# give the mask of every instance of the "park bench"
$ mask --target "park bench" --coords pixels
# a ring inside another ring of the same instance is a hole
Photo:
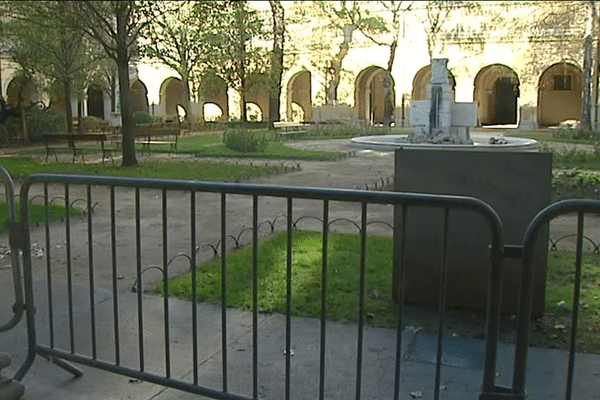
[[[102,163],[104,163],[105,159],[110,158],[113,162],[113,152],[116,150],[117,146],[113,144],[112,136],[106,133],[74,133],[70,134],[66,133],[50,133],[44,134],[44,138],[46,153],[46,163],[50,156],[54,156],[56,161],[58,161],[58,152],[69,152],[73,155],[72,159],[74,163],[79,156],[84,163],[84,151],[97,150],[101,151],[102,155]],[[89,145],[91,141],[101,145],[96,148]]]
[[[304,124],[298,123],[279,122],[275,122],[274,124],[276,136],[281,139],[293,139],[298,137],[301,135],[306,133],[305,126]]]
[[[134,127],[134,136],[136,144],[141,144],[142,148],[142,153],[150,151],[150,147],[154,145],[169,145],[169,154],[177,150],[177,144],[179,137],[181,134],[181,127],[179,123],[153,123],[151,124],[143,124]]]

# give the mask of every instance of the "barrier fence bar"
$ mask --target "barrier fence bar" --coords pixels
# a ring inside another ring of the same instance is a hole
[[[575,356],[578,319],[581,280],[582,264],[582,249],[584,225],[584,216],[583,212],[578,212],[577,235],[574,280],[574,289],[572,309],[571,331],[569,349],[569,357],[567,375],[566,400],[571,400],[571,392],[572,392]]]
[[[48,312],[49,314],[48,319],[49,323],[48,325],[49,329],[50,347],[54,348],[55,346],[54,324],[53,295],[53,281],[51,271],[52,271],[51,264],[52,248],[50,240],[50,210],[48,184],[44,182],[44,201],[45,215],[46,261],[46,274],[48,298]]]
[[[96,324],[96,310],[95,293],[94,270],[94,253],[93,248],[94,248],[92,216],[92,204],[91,197],[92,199],[91,186],[87,185],[86,195],[87,193],[87,219],[88,241],[88,255],[89,277],[90,314],[91,343],[92,347],[92,358],[97,359],[97,347]]]
[[[65,208],[67,211],[65,214],[66,255],[67,277],[68,305],[69,333],[70,352],[75,354],[75,340],[74,323],[73,300],[73,279],[71,249],[71,242],[70,205],[69,186],[68,182],[65,186],[65,194],[64,198]]]
[[[319,377],[319,399],[323,400],[325,395],[325,371],[326,329],[327,307],[328,279],[328,250],[329,228],[329,201],[324,199],[323,204],[322,245],[321,298],[321,309],[320,332],[320,348]]]
[[[190,241],[191,247],[190,251],[191,257],[191,265],[192,293],[192,352],[193,360],[192,364],[193,370],[193,384],[198,385],[199,378],[198,365],[198,324],[197,319],[198,315],[197,308],[197,251],[196,245],[197,241],[196,237],[197,233],[196,220],[196,191],[190,191]]]
[[[135,202],[136,234],[136,262],[137,288],[137,299],[138,321],[138,334],[139,368],[142,373],[145,369],[144,348],[144,341],[143,304],[142,288],[143,288],[142,272],[141,231],[141,218],[140,195],[140,188],[135,188]]]
[[[407,207],[403,204],[400,226],[400,243],[395,243],[394,248],[394,255],[393,259],[399,261],[398,277],[392,279],[399,279],[398,305],[396,352],[394,382],[394,400],[400,399],[401,366],[402,333],[403,313],[405,281],[404,269],[406,261],[406,254],[405,250],[406,238],[406,223]],[[394,266],[394,271],[396,271],[396,266]]]
[[[252,216],[252,244],[253,248],[252,263],[252,293],[253,297],[252,302],[252,377],[253,398],[258,398],[258,316],[259,288],[258,284],[259,278],[259,259],[258,261],[259,253],[258,249],[259,243],[259,239],[258,208],[258,196],[252,196],[252,207],[253,211]]]
[[[23,294],[23,289],[21,273],[20,260],[18,256],[11,256],[11,269],[13,282],[14,302],[12,310],[13,315],[8,322],[0,321],[0,332],[5,332],[15,327],[21,320],[25,310]],[[17,255],[18,253],[14,243],[12,243],[11,237],[14,236],[13,230],[18,226],[16,210],[16,205],[14,184],[12,179],[8,172],[2,167],[0,167],[0,177],[4,182],[5,193],[7,213],[6,217],[9,227],[9,245],[12,255]]]
[[[581,256],[583,236],[583,220],[586,213],[600,214],[600,201],[594,200],[579,199],[577,200],[566,200],[554,203],[547,207],[536,215],[527,228],[523,240],[523,249],[521,283],[517,325],[514,362],[511,395],[516,399],[526,399],[526,382],[527,362],[533,286],[533,258],[534,248],[540,231],[555,218],[562,215],[577,213],[578,217],[577,240],[574,292],[578,297],[580,281],[577,277],[581,272]],[[567,400],[571,397],[573,374],[575,342],[577,327],[576,322],[579,305],[574,297],[573,311],[574,315],[571,328],[572,332],[570,347],[566,394]]]
[[[442,258],[440,276],[439,303],[438,311],[439,315],[438,322],[437,348],[436,355],[436,369],[435,376],[434,399],[437,400],[440,398],[441,374],[441,368],[443,359],[443,347],[444,329],[446,300],[447,282],[448,270],[448,242],[449,220],[449,210],[445,207],[444,212]]]
[[[400,243],[395,244],[394,253],[399,252],[400,285],[396,332],[395,367],[393,375],[395,399],[400,397],[401,385],[402,310],[405,292],[404,283],[407,237],[406,223],[409,206],[444,209],[444,237],[440,330],[443,335],[445,286],[448,276],[448,216],[451,209],[470,210],[482,215],[490,228],[492,256],[502,254],[501,224],[497,215],[487,204],[473,198],[403,193],[249,185],[209,182],[54,174],[35,174],[24,180],[21,189],[21,198],[28,199],[31,186],[40,183],[46,186],[45,204],[50,205],[47,184],[64,184],[65,204],[70,207],[69,189],[82,184],[87,190],[88,267],[91,322],[97,325],[94,293],[97,285],[95,248],[88,244],[98,240],[92,232],[96,227],[96,219],[92,215],[92,188],[105,186],[111,192],[109,201],[111,262],[109,281],[112,291],[111,317],[114,325],[115,361],[111,362],[98,359],[98,338],[93,338],[91,356],[76,352],[76,331],[71,314],[69,346],[66,350],[38,343],[33,312],[27,311],[28,339],[28,356],[16,376],[23,378],[37,354],[50,358],[63,368],[76,375],[81,373],[65,361],[70,361],[146,381],[217,399],[250,399],[229,391],[228,322],[227,204],[232,195],[244,195],[252,198],[252,254],[252,346],[251,397],[259,399],[259,282],[259,200],[264,197],[285,199],[287,238],[286,250],[285,361],[285,399],[292,398],[292,335],[293,269],[294,231],[296,224],[293,220],[295,201],[301,199],[322,201],[322,235],[321,284],[318,375],[318,398],[325,398],[329,382],[327,366],[328,289],[331,201],[360,204],[360,248],[358,294],[358,326],[356,356],[355,397],[359,400],[366,393],[364,387],[367,375],[364,362],[367,273],[366,263],[368,217],[372,204],[398,206],[402,209]],[[221,335],[222,389],[215,389],[200,385],[199,340],[198,330],[203,328],[198,322],[197,294],[199,274],[197,267],[197,193],[213,193],[220,196],[221,294]],[[173,225],[169,224],[170,191],[190,192],[190,266],[193,292],[192,297],[191,345],[193,370],[188,381],[175,377],[173,336],[170,328],[169,293],[169,230]],[[144,329],[143,264],[144,234],[142,220],[142,190],[161,190],[157,205],[162,211],[162,232],[163,312],[164,336],[164,372],[151,372],[150,351],[146,361]],[[137,319],[137,367],[123,365],[119,295],[118,291],[119,267],[116,190],[131,189],[134,195],[135,263],[136,291],[135,295]],[[31,253],[24,251],[26,297],[33,306]],[[73,247],[70,238],[72,221],[66,216],[67,256],[69,264]],[[442,335],[438,340],[438,362],[435,391],[439,392]],[[73,314],[72,272],[69,268],[67,277],[69,281],[70,313]],[[491,277],[495,279],[502,257],[492,260]],[[29,224],[24,224],[24,248],[30,248]],[[22,219],[27,222],[28,208],[25,200],[22,206]],[[51,282],[52,271],[49,263],[46,273]],[[50,295],[48,308],[52,309],[53,299]],[[239,381],[231,380],[237,387]],[[498,282],[490,282],[491,288]],[[91,335],[96,335],[94,326]],[[488,329],[494,325],[488,322]]]
[[[221,196],[221,293],[222,297],[221,312],[221,342],[222,346],[221,350],[222,354],[222,382],[223,392],[227,393],[228,389],[227,362],[228,362],[227,353],[227,270],[227,244],[226,242],[227,234],[226,202],[226,193],[222,191]]]
[[[169,310],[169,294],[168,269],[169,265],[168,254],[168,217],[167,192],[164,188],[162,191],[162,230],[163,276],[164,293],[163,294],[164,320],[163,319],[164,327],[165,359],[166,377],[171,378],[170,341]]]
[[[361,205],[361,219],[360,242],[359,284],[359,292],[358,297],[359,303],[358,326],[357,362],[356,371],[356,381],[355,396],[356,400],[360,400],[361,396],[362,378],[362,371],[364,336],[364,316],[365,312],[364,308],[365,296],[366,255],[367,223],[367,205],[364,201]]]
[[[118,280],[117,245],[116,220],[116,213],[115,190],[115,186],[110,186],[110,207],[111,229],[111,246],[112,290],[113,316],[113,322],[115,346],[115,364],[118,366],[121,362],[120,353],[121,355],[120,346],[120,334],[119,311]]]
[[[287,230],[286,283],[286,329],[285,333],[286,337],[285,348],[285,399],[290,400],[291,382],[291,317],[292,295],[292,261],[293,233],[293,206],[292,197],[287,197]]]

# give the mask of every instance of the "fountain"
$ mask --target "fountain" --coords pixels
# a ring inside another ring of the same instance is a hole
[[[410,120],[414,130],[412,134],[380,135],[366,136],[351,139],[351,145],[355,147],[386,151],[390,151],[401,148],[416,150],[495,151],[535,151],[538,147],[537,141],[525,138],[509,137],[473,136],[469,135],[469,128],[477,126],[477,102],[454,102],[452,98],[452,89],[447,72],[447,59],[433,59],[432,64],[432,75],[428,89],[430,100],[412,100]]]
[[[429,86],[430,100],[413,101],[411,105],[411,122],[415,131],[409,135],[379,135],[352,139],[352,146],[382,150],[395,150],[394,191],[475,197],[489,204],[499,215],[503,223],[504,244],[519,245],[529,221],[551,201],[551,155],[537,151],[537,141],[510,137],[471,136],[468,129],[477,125],[477,103],[455,103],[452,98],[452,89],[447,74],[447,59],[437,59],[432,62],[432,78]],[[466,211],[452,210],[450,215],[447,296],[447,306],[463,309],[484,309],[487,299],[489,272],[489,228],[478,216]],[[405,300],[410,303],[423,304],[438,304],[439,285],[442,221],[441,214],[426,207],[412,207],[407,210],[406,239]],[[504,259],[503,264],[502,313],[517,314],[520,274],[520,259]],[[548,231],[539,236],[540,244],[535,251],[535,286],[532,311],[534,316],[541,316],[544,310],[545,280]],[[402,208],[396,207],[396,227],[400,227]],[[394,282],[394,295],[397,299],[399,282]],[[395,239],[400,240],[399,232],[395,232]],[[401,265],[396,259],[395,266]]]

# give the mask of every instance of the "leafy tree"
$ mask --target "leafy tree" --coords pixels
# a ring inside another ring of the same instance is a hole
[[[92,47],[90,42],[84,39],[82,32],[60,23],[68,9],[68,3],[57,1],[25,1],[21,2],[7,2],[11,15],[10,30],[17,52],[24,51],[20,56],[16,56],[23,64],[22,56],[28,55],[32,70],[47,78],[51,87],[57,82],[61,89],[56,93],[65,100],[68,133],[72,133],[73,112],[71,99],[74,93],[81,100],[82,92],[93,65],[102,57],[97,48]],[[46,34],[40,35],[40,29],[44,30]]]
[[[188,120],[192,121],[191,99],[197,100],[196,96],[200,83],[200,78],[204,69],[208,54],[206,50],[206,35],[215,29],[215,20],[223,11],[226,3],[211,1],[197,1],[195,2],[158,2],[160,11],[151,24],[146,25],[141,34],[140,46],[141,54],[151,59],[157,60],[178,73],[183,83],[185,104]]]
[[[86,36],[98,42],[108,57],[115,61],[119,83],[119,91],[121,108],[122,142],[122,166],[136,166],[137,162],[135,155],[129,72],[129,64],[133,57],[137,55],[137,41],[145,27],[158,16],[160,10],[158,6],[160,2],[124,0],[120,1],[78,1],[68,2],[70,8],[65,21],[68,25],[85,33]]]
[[[215,30],[208,35],[206,44],[209,50],[208,65],[210,70],[202,76],[209,88],[211,75],[221,78],[240,95],[241,117],[243,121],[247,122],[246,94],[252,85],[263,84],[269,84],[262,78],[267,69],[268,59],[263,48],[256,44],[257,39],[264,39],[263,27],[264,23],[257,12],[248,8],[246,1],[227,1],[224,8],[215,21]]]
[[[357,28],[353,21],[353,16],[356,12],[360,2],[332,1],[324,2],[310,2],[306,5],[307,9],[302,11],[304,15],[304,22],[311,24],[310,36],[306,38],[308,48],[313,55],[311,59],[312,67],[320,73],[325,92],[324,96],[326,104],[336,104],[338,100],[338,89],[341,81],[343,69],[343,62],[351,47],[353,40],[353,33]],[[335,38],[333,46],[331,41],[323,41],[324,37]]]
[[[389,48],[389,57],[383,83],[384,93],[384,123],[387,127],[392,121],[394,104],[392,85],[392,70],[394,63],[402,26],[402,18],[405,12],[409,11],[414,2],[392,1],[379,1],[379,4],[386,15],[370,13],[369,8],[365,8],[363,2],[357,2],[354,13],[349,14],[352,24],[364,34],[370,41],[379,46],[384,46]],[[386,41],[379,38],[386,36],[390,38]]]
[[[273,26],[272,30],[273,40],[273,44],[271,56],[270,73],[270,78],[271,82],[270,87],[269,104],[269,127],[274,128],[273,122],[280,120],[280,104],[282,77],[283,73],[284,53],[285,31],[285,19],[284,10],[281,1],[269,0],[272,16]]]

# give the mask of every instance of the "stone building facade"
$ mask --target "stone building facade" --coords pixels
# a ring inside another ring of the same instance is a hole
[[[526,129],[556,125],[566,120],[580,120],[584,70],[583,49],[585,36],[597,30],[586,2],[548,2],[514,1],[507,7],[504,2],[481,2],[474,8],[455,8],[444,14],[443,29],[431,38],[427,15],[426,2],[415,2],[413,7],[402,15],[395,60],[391,72],[392,80],[393,120],[397,126],[408,126],[411,99],[425,99],[431,71],[430,58],[449,58],[448,68],[456,101],[479,103],[478,121],[481,126],[500,125]],[[343,30],[327,29],[313,19],[311,23],[301,21],[287,26],[288,37],[286,61],[280,101],[282,120],[292,122],[318,122],[332,120],[358,121],[368,124],[382,124],[385,120],[383,84],[389,59],[389,47],[375,44],[359,30],[353,30],[348,52],[342,61],[342,69],[335,102],[328,102],[323,65],[313,51],[315,39],[329,45],[331,55],[337,53],[344,36]],[[153,62],[138,60],[132,67],[133,110],[160,116],[185,114],[182,83],[175,72]],[[193,115],[200,120],[227,120],[239,118],[239,96],[223,83],[211,96],[192,100]],[[119,123],[119,108],[104,88],[89,88],[84,106],[84,114],[100,117],[113,123]],[[8,103],[33,100],[41,96],[35,89],[20,90],[14,67],[8,59],[2,59],[1,93]],[[246,95],[251,118],[258,120],[265,119],[269,111],[268,92],[266,88],[256,88]],[[292,15],[309,2],[284,2],[287,15]],[[269,19],[268,2],[249,2]],[[373,12],[389,19],[387,12],[372,1]],[[382,42],[391,40],[389,35],[379,35]]]

